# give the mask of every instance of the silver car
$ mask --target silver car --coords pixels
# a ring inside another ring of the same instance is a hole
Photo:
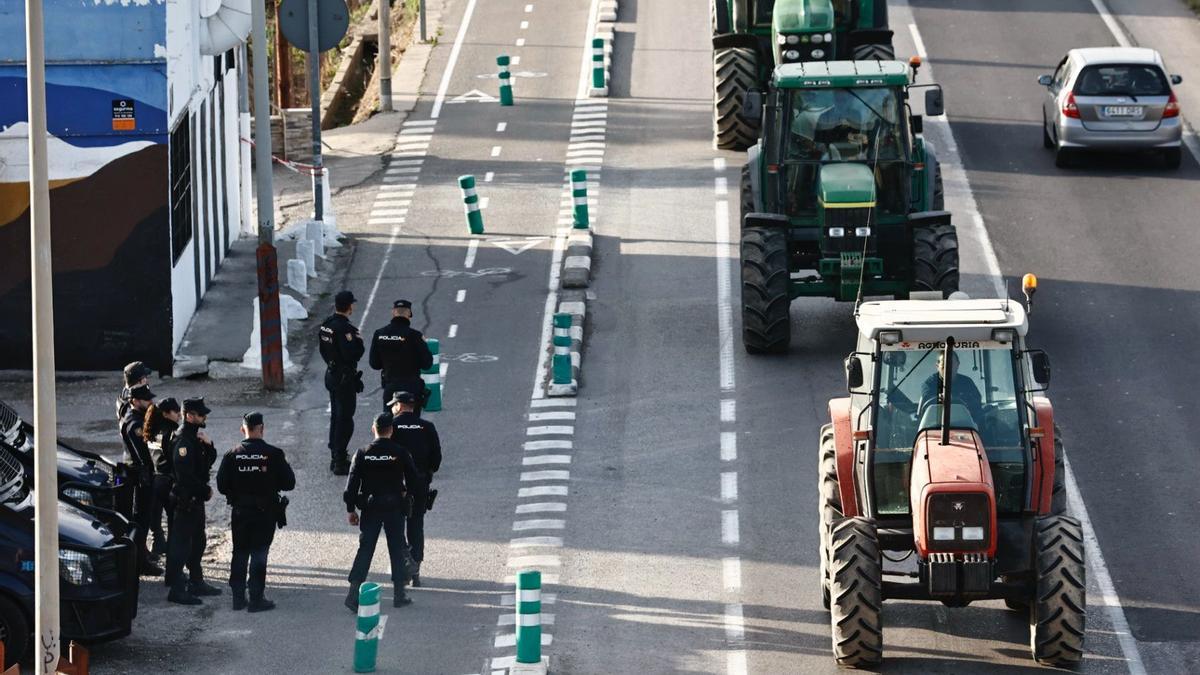
[[[1047,89],[1042,105],[1044,147],[1056,150],[1056,166],[1067,166],[1080,150],[1152,150],[1160,154],[1168,168],[1177,169],[1181,161],[1182,123],[1179,104],[1170,86],[1182,82],[1180,75],[1166,76],[1162,58],[1156,50],[1144,48],[1105,47],[1073,49],[1060,62],[1054,74],[1040,76],[1037,81]]]

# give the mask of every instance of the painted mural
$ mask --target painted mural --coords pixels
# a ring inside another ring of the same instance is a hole
[[[170,233],[168,214],[167,88],[165,54],[165,6],[156,1],[45,0],[49,150],[56,328],[56,358],[59,369],[112,369],[138,358],[167,369],[171,359]],[[24,59],[24,0],[0,0],[0,317],[0,368],[28,368],[31,360],[27,101]]]

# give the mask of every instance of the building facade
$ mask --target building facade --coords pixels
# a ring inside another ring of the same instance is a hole
[[[115,369],[134,359],[167,372],[190,320],[241,227],[238,114],[238,76],[245,70],[235,50],[212,56],[201,54],[196,3],[191,0],[44,0],[46,77],[57,366],[66,370]],[[0,317],[0,368],[30,368],[31,352],[27,102],[25,70],[24,0],[0,0]]]

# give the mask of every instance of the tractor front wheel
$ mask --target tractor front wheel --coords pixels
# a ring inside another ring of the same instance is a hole
[[[895,51],[892,43],[872,43],[855,46],[853,50],[853,60],[869,60],[890,61],[895,59]]]
[[[880,551],[874,519],[851,517],[838,519],[831,528],[831,619],[833,652],[839,665],[854,667],[867,667],[879,664],[882,659],[882,576]]]
[[[821,547],[820,556],[820,574],[823,606],[828,611],[831,606],[831,589],[830,570],[831,548],[831,529],[834,523],[843,517],[836,467],[836,451],[832,424],[826,424],[821,428],[820,443],[819,485],[820,505],[819,538]]]
[[[959,252],[957,236],[954,226],[946,224],[914,229],[913,263],[914,267],[914,291],[941,291],[944,299],[959,289]]]
[[[741,244],[743,343],[746,351],[752,354],[785,353],[790,345],[790,280],[786,234],[781,230],[751,227],[742,229]]]
[[[741,47],[714,49],[714,134],[717,148],[743,150],[756,143],[759,135],[760,120],[744,118],[741,113],[743,100],[747,91],[755,86],[758,70],[757,55],[754,49]]]
[[[1031,600],[1029,619],[1032,656],[1039,664],[1055,667],[1073,667],[1082,660],[1086,617],[1086,575],[1085,552],[1081,525],[1075,518],[1059,515],[1039,518],[1035,525],[1035,552],[1036,593]]]

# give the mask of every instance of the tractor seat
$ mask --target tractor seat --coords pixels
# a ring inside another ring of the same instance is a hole
[[[966,406],[961,404],[952,404],[950,411],[950,428],[956,430],[965,430],[979,432],[978,426]],[[942,414],[942,405],[934,403],[927,406],[921,415],[918,427],[918,436],[922,433],[929,430],[936,430],[941,428]]]

